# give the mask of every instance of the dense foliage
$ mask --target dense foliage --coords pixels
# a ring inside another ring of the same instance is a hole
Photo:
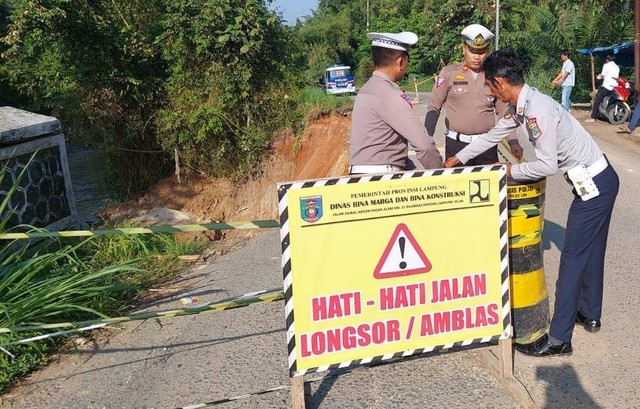
[[[272,117],[288,103],[281,86],[294,77],[290,75],[292,49],[291,40],[279,19],[260,2],[241,0],[220,1],[198,0],[174,1],[168,1],[162,35],[157,39],[163,50],[163,59],[169,68],[166,84],[167,99],[158,116],[160,142],[166,151],[179,149],[185,162],[192,168],[210,175],[226,174],[232,169],[245,175],[267,147],[271,135],[279,125]]]
[[[76,1],[64,0],[0,0],[0,78],[7,78],[0,90],[23,108],[52,114],[60,118],[68,136],[75,139],[80,135],[99,143],[109,151],[113,169],[119,170],[121,191],[128,194],[138,194],[169,170],[176,152],[182,167],[214,175],[242,174],[248,172],[268,144],[270,133],[282,123],[282,114],[291,108],[285,98],[287,85],[293,87],[291,58],[294,54],[288,32],[278,17],[259,0],[183,0],[114,2],[109,0]]]
[[[318,10],[304,22],[298,23],[295,29],[303,41],[308,59],[308,73],[311,78],[319,76],[325,65],[338,61],[356,65],[360,84],[366,79],[371,70],[366,32],[384,32],[415,31],[421,40],[412,49],[409,74],[430,75],[437,73],[440,66],[462,60],[460,32],[466,25],[473,23],[483,24],[495,32],[495,2],[478,2],[466,0],[374,0],[353,2],[345,0],[320,0]],[[610,44],[633,39],[633,2],[629,0],[616,1],[574,0],[523,1],[500,0],[500,14],[499,47],[512,46],[525,55],[529,63],[528,81],[548,92],[550,83],[561,67],[559,52],[565,48],[573,52],[572,59],[577,67],[577,88],[573,95],[585,101],[591,89],[591,72],[589,59],[574,52],[579,48]],[[603,61],[596,60],[596,69],[598,73]],[[369,18],[365,11],[369,2]]]

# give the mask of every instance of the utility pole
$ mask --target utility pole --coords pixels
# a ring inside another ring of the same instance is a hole
[[[495,49],[498,50],[499,48],[499,29],[500,25],[499,14],[500,3],[499,0],[496,0],[496,7],[495,28]],[[640,1],[640,0],[635,0],[636,2]]]
[[[634,0],[634,74],[634,103],[640,96],[639,90],[640,88],[640,0]]]
[[[367,0],[366,5],[366,24],[367,32],[369,29],[369,22],[370,4],[370,0]],[[635,0],[637,1],[639,0]]]

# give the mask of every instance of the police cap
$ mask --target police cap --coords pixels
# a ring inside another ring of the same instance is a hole
[[[418,36],[412,32],[390,33],[372,33],[367,33],[367,37],[372,41],[372,46],[387,48],[409,52],[410,46],[415,44],[418,40]]]
[[[461,33],[464,41],[467,46],[473,51],[479,52],[484,51],[491,45],[491,39],[495,36],[492,32],[485,27],[479,24],[471,24],[463,29]]]

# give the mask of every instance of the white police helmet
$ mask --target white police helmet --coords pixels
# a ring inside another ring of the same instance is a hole
[[[412,32],[390,33],[375,33],[373,32],[366,35],[372,42],[372,46],[387,48],[409,52],[410,47],[418,41],[418,36]]]

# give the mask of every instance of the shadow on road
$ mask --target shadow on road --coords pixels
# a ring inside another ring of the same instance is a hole
[[[340,375],[353,371],[345,368],[345,370],[339,370],[331,371],[329,375],[325,376],[314,394],[312,394],[311,385],[310,383],[306,382],[304,387],[305,395],[305,404],[308,409],[318,409],[322,403]]]
[[[544,222],[542,238],[543,240],[543,250],[550,250],[553,243],[562,252],[565,236],[565,228],[562,226],[546,219],[545,218]]]
[[[537,379],[543,381],[547,384],[546,389],[546,405],[543,407],[548,409],[559,408],[582,408],[599,409],[603,407],[598,405],[588,393],[584,389],[574,368],[571,365],[566,364],[559,366],[541,366],[536,369],[536,375]]]
[[[33,384],[46,383],[62,379],[68,379],[77,376],[93,372],[109,370],[119,367],[123,367],[142,362],[152,363],[155,361],[164,362],[169,358],[175,355],[184,354],[188,352],[242,339],[274,334],[280,332],[284,333],[286,328],[281,328],[272,330],[241,335],[196,341],[183,342],[167,344],[154,344],[142,347],[124,348],[101,348],[96,344],[92,350],[81,350],[75,349],[60,354],[61,356],[66,354],[73,357],[79,357],[86,356],[82,362],[85,363],[89,361],[97,355],[116,354],[121,354],[125,355],[133,352],[148,351],[152,353],[155,351],[163,351],[155,355],[137,359],[126,359],[118,362],[100,366],[85,370],[74,371],[70,374],[66,374],[30,382]]]

